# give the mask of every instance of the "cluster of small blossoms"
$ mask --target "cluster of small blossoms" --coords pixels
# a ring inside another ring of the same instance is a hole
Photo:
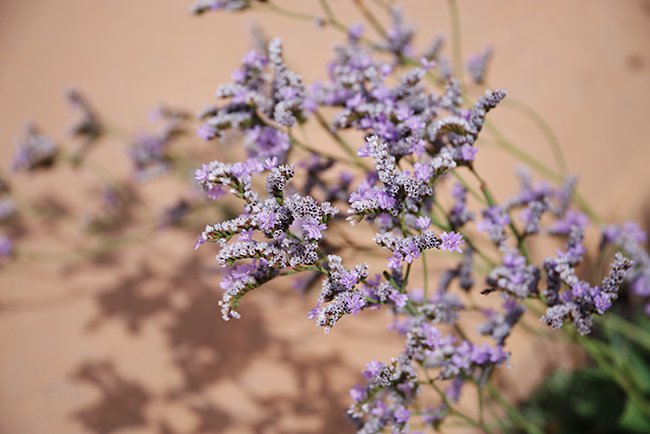
[[[325,328],[328,332],[338,320],[347,314],[356,314],[369,305],[365,293],[357,286],[368,277],[368,265],[363,263],[348,270],[342,264],[342,258],[335,255],[329,255],[327,259],[327,277],[323,282],[317,306],[311,310],[308,317],[316,320],[317,325]]]
[[[165,172],[170,169],[173,160],[169,149],[173,142],[187,133],[187,123],[191,117],[185,112],[180,110],[176,110],[163,106],[154,111],[151,116],[153,121],[160,121],[162,125],[161,129],[156,132],[149,132],[136,135],[128,149],[127,152],[134,166],[136,179],[143,180],[149,179]]]
[[[486,321],[479,326],[478,331],[483,335],[489,336],[495,340],[498,345],[504,345],[507,338],[510,334],[514,326],[525,312],[525,308],[513,298],[508,298],[502,303],[503,313],[492,309],[488,309],[484,310],[484,314]]]
[[[427,230],[420,234],[407,237],[398,236],[390,232],[379,233],[375,235],[374,240],[377,244],[389,250],[393,253],[388,262],[389,269],[400,269],[404,262],[409,264],[419,257],[423,251],[434,248],[446,251],[453,251],[462,252],[459,247],[463,242],[462,238],[459,234],[452,232],[442,232],[440,237],[436,236],[433,231]]]
[[[485,281],[491,288],[482,292],[487,294],[496,290],[501,291],[506,299],[505,314],[496,316],[490,311],[484,332],[493,335],[498,341],[498,336],[510,331],[521,315],[515,299],[541,298],[548,308],[540,321],[555,328],[559,328],[568,320],[572,321],[580,333],[585,334],[591,331],[593,315],[603,315],[618,296],[619,288],[633,262],[619,254],[614,257],[609,275],[604,278],[601,286],[592,286],[587,282],[579,279],[576,271],[586,251],[582,240],[588,220],[583,214],[570,208],[571,201],[576,182],[575,178],[569,178],[560,188],[554,188],[545,182],[533,183],[526,171],[519,171],[521,190],[502,205],[494,205],[482,211],[483,220],[478,223],[478,228],[487,233],[502,255],[501,264],[492,268]],[[566,251],[558,251],[557,257],[544,259],[543,267],[530,263],[520,245],[526,237],[544,232],[550,235],[568,237]],[[521,208],[521,229],[517,232],[510,213]],[[510,230],[517,236],[519,242],[517,248],[508,245]],[[549,213],[552,219],[549,225],[542,225],[542,219],[545,213]],[[545,287],[538,289],[542,281],[541,267],[546,275]],[[500,323],[498,329],[495,320]]]
[[[52,166],[55,162],[59,150],[53,141],[41,134],[38,128],[33,124],[29,123],[25,127],[23,135],[17,143],[17,147],[12,164],[13,171],[32,171]]]
[[[594,314],[602,315],[611,308],[613,301],[618,298],[618,291],[632,265],[632,261],[620,253],[616,253],[609,273],[603,280],[601,286],[591,286],[589,282],[582,280],[577,276],[575,268],[580,264],[586,251],[582,243],[583,229],[579,227],[574,227],[570,234],[565,251],[558,251],[557,258],[549,258],[544,261],[544,267],[547,277],[547,286],[543,292],[548,308],[541,320],[552,327],[557,328],[561,327],[566,320],[571,320],[582,335],[590,332],[593,322],[592,318]],[[562,283],[569,289],[562,290]]]
[[[427,53],[422,59],[423,67],[410,69],[400,79],[398,84],[391,88],[388,82],[394,66],[373,61],[369,53],[360,46],[360,31],[350,31],[348,46],[338,46],[336,50],[337,56],[329,66],[330,83],[317,83],[311,90],[309,104],[313,111],[318,105],[339,107],[343,109],[334,119],[333,128],[340,129],[352,128],[377,135],[379,139],[387,144],[389,153],[398,158],[414,154],[419,158],[425,153],[431,158],[441,157],[455,161],[459,165],[471,164],[477,151],[473,146],[485,120],[486,113],[497,105],[506,96],[503,91],[488,92],[469,110],[461,109],[460,83],[451,77],[445,91],[441,96],[428,92],[422,81],[431,65],[426,59],[438,54]],[[399,62],[410,42],[412,32],[402,24],[401,15],[394,11],[395,24],[388,32],[385,50],[399,54],[397,61]],[[448,112],[452,115],[441,119],[441,112]]]
[[[404,332],[406,344],[404,353],[387,364],[375,361],[369,362],[363,373],[366,381],[365,385],[355,385],[349,393],[353,401],[348,411],[353,420],[358,423],[358,433],[377,433],[391,427],[394,432],[409,432],[409,423],[420,419],[420,423],[435,428],[448,412],[447,404],[459,401],[463,384],[471,379],[478,382],[483,382],[494,368],[508,361],[509,357],[500,344],[495,347],[485,344],[479,345],[444,334],[436,327],[432,325],[431,317],[425,314],[419,314],[410,318]],[[430,382],[449,382],[443,403],[416,416],[412,408],[420,388],[416,374],[418,366],[430,372]]]
[[[99,116],[83,94],[74,88],[66,92],[66,97],[71,107],[78,111],[80,115],[76,121],[69,127],[69,133],[74,137],[79,138],[82,142],[75,156],[78,159],[82,159],[84,155],[105,133],[105,126],[102,122]]]
[[[233,82],[219,87],[217,91],[217,97],[229,100],[225,105],[205,108],[200,116],[203,121],[198,130],[199,136],[206,140],[217,138],[223,139],[228,131],[245,132],[245,140],[248,156],[263,161],[275,158],[281,163],[286,162],[286,155],[290,147],[289,136],[274,124],[289,127],[305,121],[305,89],[301,78],[287,67],[282,56],[282,41],[274,38],[269,44],[265,54],[254,50],[244,56],[242,66],[232,74]]]
[[[456,165],[452,159],[439,156],[427,162],[415,162],[413,171],[398,169],[396,158],[389,153],[388,145],[380,140],[375,134],[367,137],[365,145],[359,149],[358,155],[364,157],[373,157],[375,164],[375,169],[349,198],[350,207],[348,220],[355,224],[366,218],[378,222],[383,232],[389,232],[393,229],[400,229],[400,216],[406,224],[417,230],[426,230],[430,224],[430,219],[426,216],[430,211],[432,203],[433,185],[438,178],[446,173]],[[452,247],[454,238],[458,236],[450,233],[445,235],[445,247],[450,246],[449,250],[456,250],[457,246]]]
[[[250,158],[247,163],[227,164],[213,161],[197,171],[196,179],[208,195],[214,195],[214,189],[228,187],[232,193],[245,201],[244,212],[237,217],[212,225],[208,225],[200,235],[196,247],[206,242],[216,242],[221,247],[216,259],[221,265],[230,267],[221,306],[224,319],[240,317],[237,308],[241,297],[247,292],[278,275],[287,268],[297,270],[316,264],[324,248],[319,246],[328,223],[339,211],[328,202],[319,202],[312,197],[288,192],[288,182],[294,175],[294,166],[282,165],[276,167],[254,166],[256,160]],[[262,198],[252,187],[251,174],[271,169],[266,178],[266,198]],[[256,261],[257,267],[253,274],[250,267],[239,268],[242,260]],[[260,233],[262,241],[253,237]],[[231,241],[237,235],[237,241]]]
[[[475,279],[473,275],[473,268],[474,262],[473,258],[474,254],[471,248],[467,247],[463,253],[463,258],[456,267],[445,270],[440,276],[439,291],[446,291],[449,289],[450,285],[454,279],[458,279],[458,284],[460,288],[467,292],[471,290],[475,283]]]
[[[650,316],[650,304],[648,300],[650,297],[650,257],[644,246],[647,241],[647,236],[637,223],[632,222],[628,222],[622,225],[611,225],[607,226],[603,229],[601,245],[601,251],[608,245],[613,245],[630,257],[633,263],[632,267],[627,275],[626,280],[629,284],[631,289],[634,294],[646,300],[645,312]]]
[[[491,270],[486,279],[486,283],[492,287],[503,291],[518,298],[524,299],[536,296],[538,289],[538,283],[540,279],[540,270],[534,265],[527,263],[526,258],[515,249],[509,249],[503,253],[501,264]]]
[[[457,182],[452,189],[451,193],[454,200],[454,204],[449,213],[449,222],[452,229],[460,229],[467,223],[474,220],[475,216],[473,212],[468,209],[467,202],[467,189],[461,184]]]
[[[307,316],[328,331],[344,316],[384,306],[395,315],[393,328],[405,337],[404,349],[391,363],[371,362],[363,373],[367,383],[352,388],[350,414],[361,433],[409,432],[413,420],[435,429],[453,410],[449,403],[456,403],[467,380],[484,385],[494,368],[508,362],[505,342],[524,313],[523,301],[533,299],[546,304],[542,322],[556,328],[571,320],[582,334],[591,331],[593,317],[610,309],[626,276],[639,295],[650,295],[647,254],[641,249],[642,237],[614,228],[607,229],[602,246],[612,244],[635,261],[615,253],[610,272],[597,287],[579,278],[576,269],[584,257],[583,233],[589,223],[586,216],[572,207],[576,178],[569,178],[559,187],[532,181],[524,171],[519,173],[521,187],[515,196],[498,204],[475,172],[476,143],[488,115],[507,95],[503,90],[488,90],[472,105],[463,105],[463,85],[453,76],[449,61],[441,54],[443,39],[438,36],[414,68],[413,28],[405,22],[398,8],[390,8],[391,23],[377,44],[369,44],[360,25],[348,29],[346,43],[335,46],[335,56],[327,68],[327,80],[313,84],[307,93],[299,77],[285,66],[279,40],[247,55],[231,84],[220,87],[217,96],[230,99],[224,106],[206,109],[199,134],[208,140],[234,130],[243,132],[247,159],[237,163],[210,162],[197,172],[197,179],[207,195],[216,198],[228,190],[246,202],[242,215],[205,228],[196,245],[215,240],[221,247],[216,261],[229,267],[222,284],[226,294],[221,302],[224,318],[238,317],[237,306],[244,293],[289,271],[315,273],[301,285],[308,288],[320,274],[324,276],[318,300]],[[284,128],[305,122],[312,117],[351,154],[343,133],[349,129],[362,132],[366,137],[356,156],[373,161],[357,184],[353,175],[343,171],[336,180],[322,174],[337,165],[335,159],[314,153],[299,166],[306,175],[301,188],[289,182],[295,171],[287,162],[292,142]],[[347,220],[354,225],[365,221],[375,229],[374,242],[391,253],[385,271],[371,275],[367,263],[345,266],[337,248],[324,240],[324,232],[334,215],[330,203],[349,203]],[[500,309],[483,309],[485,319],[476,332],[492,339],[494,345],[473,343],[461,332],[459,319],[466,308],[454,293],[453,283],[468,293],[477,284],[476,260],[489,263],[483,294],[498,292],[503,301]],[[430,297],[408,285],[412,264],[428,249],[462,252],[459,262],[441,272],[437,290]],[[448,173],[466,167],[479,179],[487,204],[479,210],[470,210],[467,183],[452,187],[453,207],[446,213],[438,201]],[[567,239],[567,249],[538,265],[529,257],[527,240],[544,235]],[[427,382],[434,386],[447,383],[440,406],[425,408],[416,401],[423,382],[419,369],[427,371]],[[489,47],[470,58],[467,66],[473,83],[484,84],[492,51]],[[487,235],[501,258],[496,262],[482,251],[482,244],[460,234],[479,216],[476,227]],[[197,12],[218,9],[241,10],[254,5],[253,1],[200,1]],[[253,175],[267,171],[265,199],[252,189]],[[444,335],[438,324],[452,325],[457,333]],[[429,78],[443,86],[437,94],[429,90]],[[321,112],[321,108],[337,109],[331,122]],[[435,215],[440,211],[445,217],[443,224]],[[299,211],[308,204],[312,212]],[[379,61],[373,53],[384,54]]]
[[[491,47],[487,47],[479,52],[471,56],[470,57],[467,62],[467,70],[469,73],[472,80],[475,84],[483,84],[485,80],[488,66],[493,54],[493,50]]]
[[[366,382],[365,386],[357,385],[350,390],[350,395],[353,401],[348,411],[349,416],[356,425],[358,433],[369,434],[382,432],[387,428],[393,428],[393,432],[408,432],[411,413],[409,409],[415,400],[419,390],[418,377],[412,359],[405,355],[391,359],[389,364],[376,361],[369,362],[363,372]]]

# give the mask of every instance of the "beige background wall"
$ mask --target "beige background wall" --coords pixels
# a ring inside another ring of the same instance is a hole
[[[216,302],[219,292],[210,249],[193,254],[190,235],[173,231],[136,246],[110,266],[69,266],[59,263],[17,264],[0,272],[0,434],[39,433],[168,433],[207,432],[240,433],[339,432],[347,389],[369,358],[386,358],[396,350],[397,340],[386,339],[384,315],[370,315],[371,321],[349,321],[326,337],[303,317],[313,300],[302,300],[288,291],[261,290],[245,307],[243,321],[224,324],[218,319]],[[267,14],[189,16],[187,0],[0,0],[0,163],[5,172],[23,121],[34,118],[51,135],[64,142],[64,128],[71,116],[60,94],[73,85],[85,91],[101,112],[115,124],[132,131],[146,126],[148,110],[162,101],[196,110],[212,100],[217,85],[227,79],[249,46],[248,27],[253,22],[261,23],[269,35],[284,37],[291,62],[309,80],[323,77],[323,68],[338,33]],[[570,167],[581,179],[581,190],[600,213],[613,220],[636,217],[650,192],[650,2],[646,0],[507,1],[459,0],[465,54],[492,44],[496,52],[489,77],[492,85],[507,89],[512,97],[527,102],[547,119],[564,147]],[[530,121],[506,108],[499,108],[493,118],[513,141],[548,162],[553,162],[543,137]],[[401,2],[420,32],[417,43],[422,49],[437,32],[450,33],[445,0]],[[87,178],[66,172],[59,177],[16,178],[16,187],[32,194],[80,192]],[[512,160],[487,147],[481,154],[480,168],[501,193],[512,191]],[[99,154],[104,162],[125,173],[122,143],[117,141]],[[540,355],[522,353],[515,361],[512,374],[535,371],[529,367]],[[344,0],[331,1],[345,22],[353,23],[360,19]],[[316,12],[315,0],[278,1],[283,5]],[[165,203],[165,182],[147,187]],[[31,247],[52,246],[46,239],[31,241]]]

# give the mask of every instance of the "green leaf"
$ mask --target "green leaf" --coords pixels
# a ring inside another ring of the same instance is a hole
[[[629,399],[627,402],[625,409],[619,420],[619,426],[633,432],[646,433],[650,432],[650,417],[643,413],[642,409],[637,405],[636,401]]]

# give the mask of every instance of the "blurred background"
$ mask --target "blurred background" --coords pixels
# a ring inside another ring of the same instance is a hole
[[[45,433],[318,433],[353,432],[343,416],[348,403],[347,391],[368,359],[387,359],[399,350],[399,340],[385,330],[390,320],[380,312],[342,323],[328,336],[305,318],[317,296],[300,296],[287,284],[261,288],[244,302],[241,321],[222,322],[218,313],[219,279],[212,249],[191,250],[201,221],[189,228],[137,234],[117,253],[85,260],[69,254],[89,240],[72,225],[50,229],[45,210],[38,227],[20,239],[26,250],[42,254],[0,268],[0,434]],[[268,13],[190,15],[187,0],[0,0],[0,171],[7,174],[15,142],[27,120],[35,120],[46,134],[66,146],[66,126],[73,117],[61,94],[71,86],[82,90],[105,120],[129,133],[149,128],[149,112],[159,103],[196,111],[212,101],[218,84],[225,83],[251,46],[250,27],[257,22],[267,35],[283,37],[288,63],[308,81],[325,78],[325,67],[339,33]],[[501,1],[460,0],[463,54],[469,55],[489,45],[496,49],[488,75],[490,86],[505,88],[512,98],[525,102],[548,120],[563,147],[571,172],[579,176],[580,190],[602,216],[611,222],[640,217],[648,203],[650,188],[650,0]],[[55,174],[12,175],[12,187],[23,200],[36,200],[83,220],[96,203],[97,182],[92,173],[69,170]],[[510,344],[522,347],[499,383],[513,400],[526,396],[552,366],[550,353],[531,353],[529,341],[517,338]],[[550,165],[552,153],[538,127],[519,112],[501,106],[492,117],[511,140]],[[450,34],[447,1],[398,1],[417,30],[416,46],[423,50],[437,33]],[[477,162],[486,179],[503,195],[514,191],[514,159],[488,146]],[[174,204],[183,193],[164,177],[143,185],[143,199],[155,214]],[[115,135],[93,157],[122,177],[128,177],[131,169],[124,153],[128,142]],[[349,25],[362,20],[346,0],[331,0],[338,16]],[[284,8],[319,14],[315,0],[276,0]],[[202,144],[205,159],[221,157],[220,147]]]

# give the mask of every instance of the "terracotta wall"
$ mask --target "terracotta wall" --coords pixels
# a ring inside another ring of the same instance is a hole
[[[304,318],[315,297],[299,298],[288,288],[263,289],[244,306],[242,320],[225,324],[217,317],[218,281],[210,249],[193,253],[191,234],[171,231],[137,243],[107,265],[59,261],[21,262],[0,271],[0,434],[40,433],[239,433],[350,432],[341,415],[347,401],[346,391],[367,359],[390,357],[399,343],[385,332],[387,319],[382,313],[348,321],[327,337]],[[337,33],[268,14],[190,16],[188,1],[156,0],[1,0],[0,5],[0,161],[5,172],[13,150],[13,143],[26,119],[34,119],[52,136],[65,143],[64,128],[71,116],[60,94],[70,85],[83,89],[110,122],[130,131],[145,127],[150,108],[161,101],[197,110],[212,100],[217,85],[225,81],[249,46],[248,27],[254,22],[262,24],[267,34],[283,37],[291,64],[309,80],[323,77],[323,68]],[[570,168],[581,178],[581,190],[600,214],[614,220],[636,217],[648,197],[650,144],[650,6],[649,0],[500,1],[460,0],[463,51],[467,54],[492,44],[496,51],[490,74],[490,85],[507,89],[510,96],[535,108],[552,126],[565,151]],[[31,197],[62,195],[76,207],[82,207],[87,196],[81,196],[93,177],[66,172],[60,176],[16,177],[16,189]],[[494,112],[494,119],[510,139],[551,165],[552,156],[542,134],[530,120],[505,107]],[[401,1],[419,31],[418,46],[424,47],[437,32],[450,33],[446,1]],[[488,145],[481,153],[479,167],[501,195],[513,190],[513,160]],[[540,379],[547,355],[534,354],[524,348],[514,361],[508,384],[513,397],[525,393],[525,385]],[[56,252],[60,246],[73,249],[85,240],[69,229],[54,240],[30,238],[28,247]],[[122,141],[115,140],[98,154],[104,163],[126,175]],[[162,180],[147,188],[155,203],[168,203],[174,199]],[[339,14],[349,24],[360,20],[346,0],[331,1]],[[317,12],[315,0],[277,0],[285,7]]]

